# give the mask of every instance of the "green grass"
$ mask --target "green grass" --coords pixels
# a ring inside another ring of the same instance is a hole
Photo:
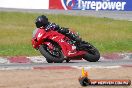
[[[59,15],[50,15],[44,14],[47,15],[50,21],[53,22],[57,23],[62,26],[71,28],[79,33],[82,38],[83,39],[90,42],[95,46],[98,48],[101,53],[114,52],[132,52],[132,22],[128,21],[124,21],[114,20],[106,18],[99,18],[91,17],[79,16]],[[40,55],[39,52],[32,48],[31,41],[32,36],[32,32],[35,28],[34,22],[36,17],[41,14],[30,13],[10,12],[0,12],[0,56],[9,56],[24,55],[28,56],[33,55]]]

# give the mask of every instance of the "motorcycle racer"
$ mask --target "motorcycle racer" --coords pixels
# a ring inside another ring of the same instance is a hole
[[[78,35],[74,32],[70,31],[69,28],[60,27],[60,26],[54,23],[49,22],[47,17],[43,15],[39,16],[35,19],[36,28],[33,32],[32,43],[33,48],[40,51],[41,54],[45,57],[47,62],[50,63],[62,63],[65,59],[67,63],[68,62],[71,60],[77,59],[79,60],[84,59],[91,62],[95,62],[99,60],[100,56],[98,49],[91,44],[87,42],[83,41],[82,40],[79,35]]]

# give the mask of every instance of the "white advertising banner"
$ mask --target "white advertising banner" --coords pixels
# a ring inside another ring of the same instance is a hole
[[[49,7],[49,0],[0,0],[0,7],[5,8],[13,8],[26,9],[48,9]]]

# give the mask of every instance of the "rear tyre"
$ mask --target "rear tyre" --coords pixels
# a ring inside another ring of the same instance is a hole
[[[53,55],[49,50],[47,45],[40,45],[39,50],[41,54],[45,57],[47,62],[50,63],[54,63],[52,62],[57,63],[61,63],[65,60],[64,59],[63,55],[60,49],[57,44],[53,43],[54,47],[57,48],[58,51],[57,52],[58,56]]]
[[[88,53],[86,55],[85,53],[84,59],[90,62],[97,62],[100,58],[100,54],[98,50],[92,45],[90,43],[91,49],[88,49]]]

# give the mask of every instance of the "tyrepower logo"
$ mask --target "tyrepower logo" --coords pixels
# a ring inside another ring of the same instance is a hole
[[[86,10],[89,9],[98,11],[99,10],[124,10],[124,8],[126,4],[126,2],[116,1],[118,2],[114,1],[113,2],[109,0],[97,1],[92,1],[82,0],[78,0],[78,9]]]
[[[102,10],[118,10],[118,11],[126,9],[125,8],[126,2],[122,0],[61,0],[62,5],[65,10],[97,10],[95,11]]]

